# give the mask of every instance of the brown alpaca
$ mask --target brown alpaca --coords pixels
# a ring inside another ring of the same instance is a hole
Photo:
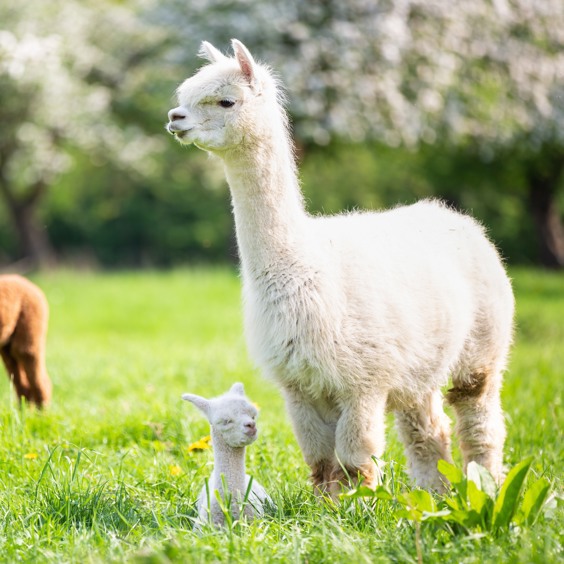
[[[51,384],[45,365],[45,349],[48,320],[48,303],[42,291],[29,281],[19,275],[0,275],[0,352],[10,378],[14,384],[18,397],[42,407],[49,403],[51,396]]]

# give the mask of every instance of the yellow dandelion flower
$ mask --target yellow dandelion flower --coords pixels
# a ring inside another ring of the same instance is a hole
[[[170,465],[169,467],[170,475],[175,477],[180,475],[183,474],[183,471],[181,467],[177,465]]]
[[[38,454],[34,452],[32,452],[24,455],[24,459],[36,459],[38,458]]]
[[[190,452],[200,450],[205,450],[210,449],[211,436],[209,435],[208,435],[191,444],[187,447],[187,451]]]

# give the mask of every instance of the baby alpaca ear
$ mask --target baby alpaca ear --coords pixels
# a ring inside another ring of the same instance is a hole
[[[256,64],[249,50],[237,39],[232,39],[232,45],[235,57],[244,76],[253,89],[257,89],[258,85],[256,75]]]
[[[200,57],[205,59],[212,63],[218,62],[227,58],[225,55],[224,55],[216,48],[210,43],[204,40],[201,44],[199,53],[198,53]]]
[[[183,400],[191,402],[194,405],[209,418],[210,412],[210,403],[207,399],[197,395],[191,394],[183,394],[182,397]]]
[[[242,383],[234,383],[230,389],[230,392],[233,393],[243,396],[245,395],[244,386]]]

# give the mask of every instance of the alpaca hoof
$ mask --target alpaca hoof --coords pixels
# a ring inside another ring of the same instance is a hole
[[[40,409],[46,408],[50,403],[52,394],[50,385],[46,386],[42,386],[35,389],[32,401],[33,401],[37,408]]]
[[[334,468],[327,486],[330,494],[333,499],[337,500],[342,493],[348,489],[354,488],[360,485],[373,489],[379,484],[377,469],[374,463],[371,461],[358,467],[344,467],[338,466]]]
[[[311,466],[312,471],[311,474],[311,478],[314,488],[314,494],[319,497],[326,497],[329,493],[329,489],[328,485],[331,480],[331,476],[333,472],[333,463],[326,460]]]

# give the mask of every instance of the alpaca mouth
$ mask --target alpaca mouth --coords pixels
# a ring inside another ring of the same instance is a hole
[[[190,130],[182,130],[178,131],[173,131],[172,134],[175,139],[182,144],[190,144],[194,142],[188,138],[188,133],[189,135]]]
[[[166,127],[167,131],[172,135],[179,139],[183,139],[188,133],[191,129],[176,129],[173,123],[168,123]]]

